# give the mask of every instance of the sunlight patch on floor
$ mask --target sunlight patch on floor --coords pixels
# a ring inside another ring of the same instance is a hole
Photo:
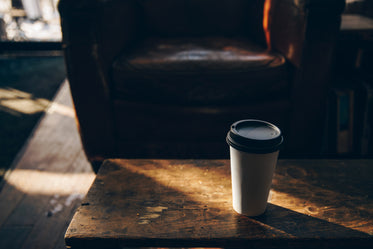
[[[11,172],[6,180],[8,184],[12,185],[18,190],[23,192],[27,194],[36,195],[61,195],[82,194],[86,194],[88,188],[94,180],[95,176],[94,172],[86,173],[62,173],[34,170],[16,169]],[[72,181],[81,183],[78,186],[71,184]]]
[[[57,103],[58,102],[53,102],[52,104],[47,111],[47,113],[51,114],[55,113],[69,117],[73,118],[77,117],[75,115],[75,110],[71,107]]]
[[[7,112],[13,115],[27,114],[30,115],[42,112],[52,103],[49,100],[41,98],[35,98],[32,94],[15,89],[11,88],[0,88],[0,110]]]
[[[20,116],[23,114],[30,115],[39,113],[43,112],[47,109],[47,113],[55,113],[74,118],[75,116],[75,112],[73,108],[68,106],[63,105],[58,103],[53,103],[53,102],[43,98],[36,98],[31,94],[26,92],[11,88],[0,88],[0,110],[16,116]]]

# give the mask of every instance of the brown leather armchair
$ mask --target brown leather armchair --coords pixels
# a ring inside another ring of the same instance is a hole
[[[238,120],[250,118],[263,119],[276,124],[282,129],[286,139],[283,155],[319,154],[324,134],[326,98],[334,45],[340,23],[340,15],[344,6],[344,0],[266,0],[61,0],[59,5],[67,70],[84,148],[90,161],[95,162],[110,157],[135,158],[228,158],[228,148],[225,142],[225,137],[231,123]]]

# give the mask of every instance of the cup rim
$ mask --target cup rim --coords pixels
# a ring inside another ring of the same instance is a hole
[[[284,140],[281,131],[278,127],[273,124],[266,121],[255,119],[247,119],[238,121],[231,125],[231,129],[227,134],[226,141],[229,145],[238,150],[246,152],[265,154],[266,153],[270,153],[279,150]],[[251,137],[248,137],[241,133],[237,127],[248,126],[258,127],[258,125],[269,128],[277,132],[278,135],[268,139],[259,139]]]

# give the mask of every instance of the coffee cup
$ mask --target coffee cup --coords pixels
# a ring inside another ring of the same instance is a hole
[[[273,176],[277,162],[280,147],[283,142],[283,137],[279,128],[268,122],[260,120],[250,119],[237,121],[233,124],[227,135],[226,140],[230,147],[231,178],[232,182],[232,193],[233,209],[240,214],[248,216],[257,216],[264,213],[267,205],[268,198]]]

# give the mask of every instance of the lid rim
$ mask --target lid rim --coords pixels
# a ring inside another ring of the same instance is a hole
[[[243,145],[235,142],[231,140],[230,134],[228,133],[226,140],[226,141],[228,144],[230,146],[236,149],[237,150],[245,152],[262,154],[271,153],[280,150],[281,147],[283,142],[283,138],[281,135],[281,140],[277,143],[271,146],[267,147],[259,147],[251,146],[253,147]]]
[[[282,134],[281,130],[276,126],[268,122],[260,120],[254,119],[247,119],[238,121],[231,125],[231,128],[226,137],[226,141],[229,145],[238,150],[246,152],[261,153],[269,153],[274,152],[279,150],[284,140]],[[240,134],[240,130],[236,127],[244,127],[248,127],[252,126],[253,127],[259,127],[261,126],[270,128],[272,130],[277,132],[276,137],[271,137],[267,139],[263,139],[254,137],[250,137]]]

